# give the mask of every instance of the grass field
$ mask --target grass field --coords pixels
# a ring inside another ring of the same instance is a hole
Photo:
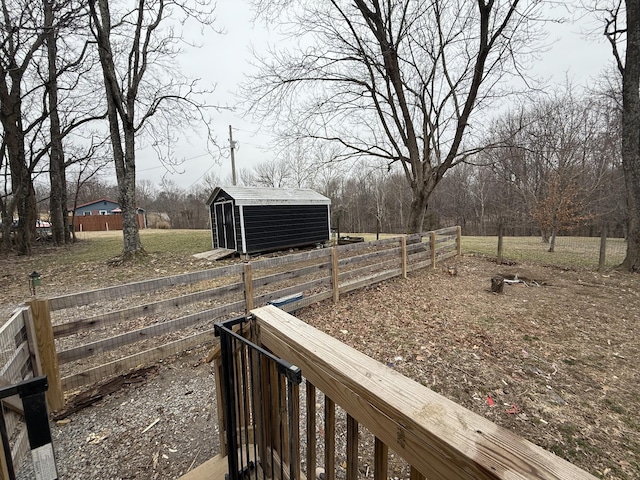
[[[600,239],[595,237],[557,237],[554,253],[548,252],[549,245],[542,242],[540,237],[504,237],[503,252],[503,260],[522,261],[539,264],[572,267],[583,267],[592,268],[598,266],[600,245]],[[497,237],[464,236],[462,240],[462,252],[480,254],[496,258],[498,241]],[[605,267],[611,268],[620,264],[624,259],[626,248],[625,240],[618,238],[609,238],[607,243]]]
[[[591,237],[558,237],[556,241],[556,252],[548,253],[548,245],[541,242],[539,237],[504,237],[504,260],[523,261],[548,265],[595,268],[598,264],[599,247],[600,239]],[[26,269],[40,270],[57,265],[76,265],[92,262],[100,263],[106,262],[122,252],[122,231],[110,232],[78,232],[78,243],[70,247],[58,249],[45,249],[28,259],[23,259]],[[155,257],[167,255],[172,256],[187,256],[212,249],[210,230],[164,230],[146,229],[140,231],[141,240],[146,251]],[[497,237],[462,236],[462,253],[479,254],[495,258],[497,251]],[[620,264],[624,257],[626,246],[623,239],[607,239],[606,266],[610,268]],[[376,239],[375,233],[344,233],[341,235],[362,236],[368,242]],[[381,233],[380,238],[395,237],[399,234],[389,234]]]

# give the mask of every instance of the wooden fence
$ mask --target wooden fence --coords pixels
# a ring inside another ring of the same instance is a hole
[[[62,407],[63,393],[147,363],[151,363],[214,340],[213,321],[245,313],[254,308],[271,303],[281,306],[283,310],[290,311],[327,299],[337,302],[340,296],[350,291],[398,276],[406,276],[407,272],[428,267],[435,268],[437,263],[460,253],[460,227],[453,227],[432,232],[308,251],[252,261],[193,273],[188,273],[47,299],[36,299],[29,303],[35,320],[49,327],[38,340],[42,362],[49,380],[48,399],[53,410]]]
[[[0,329],[0,387],[5,387],[42,374],[38,346],[34,340],[37,336],[35,323],[29,307],[18,307]],[[24,420],[24,414],[21,399],[17,396],[2,399],[3,412],[8,436],[11,440],[9,445],[14,465],[19,466],[30,451],[28,438]],[[5,455],[0,454],[0,478],[9,478]],[[0,453],[3,447],[0,437]]]

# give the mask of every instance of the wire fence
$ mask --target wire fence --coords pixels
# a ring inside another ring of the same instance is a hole
[[[550,244],[542,241],[541,237],[503,236],[502,257],[503,262],[527,262],[564,267],[579,267],[593,269],[598,269],[600,262],[601,248],[603,240],[599,237],[558,236],[555,242],[554,251],[550,252]],[[476,236],[463,236],[462,241],[462,249],[464,253],[475,253],[498,258],[498,250],[499,236],[480,237]],[[623,262],[626,252],[626,241],[622,238],[605,238],[603,253],[603,268],[608,269],[613,268]]]

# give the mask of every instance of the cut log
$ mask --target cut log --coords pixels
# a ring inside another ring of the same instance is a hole
[[[491,278],[491,291],[494,293],[503,293],[504,287],[504,277],[500,276],[495,276]]]

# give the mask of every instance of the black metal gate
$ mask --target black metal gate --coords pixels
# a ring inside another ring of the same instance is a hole
[[[275,356],[244,336],[255,339],[255,323],[252,316],[236,318],[225,322],[215,324],[216,335],[220,337],[223,378],[223,410],[229,471],[228,479],[300,479],[299,412],[299,386],[302,380],[301,369]]]
[[[46,403],[45,394],[48,386],[46,377],[42,376],[22,381],[17,384],[8,386],[0,389],[0,399],[4,399],[18,394],[22,402],[24,417],[33,463],[34,475],[36,480],[56,480],[58,476],[49,425],[49,420]],[[4,451],[0,453],[4,455],[9,480],[14,480],[16,476],[4,415],[4,411],[0,411],[0,434]],[[0,478],[4,474],[0,472]]]

